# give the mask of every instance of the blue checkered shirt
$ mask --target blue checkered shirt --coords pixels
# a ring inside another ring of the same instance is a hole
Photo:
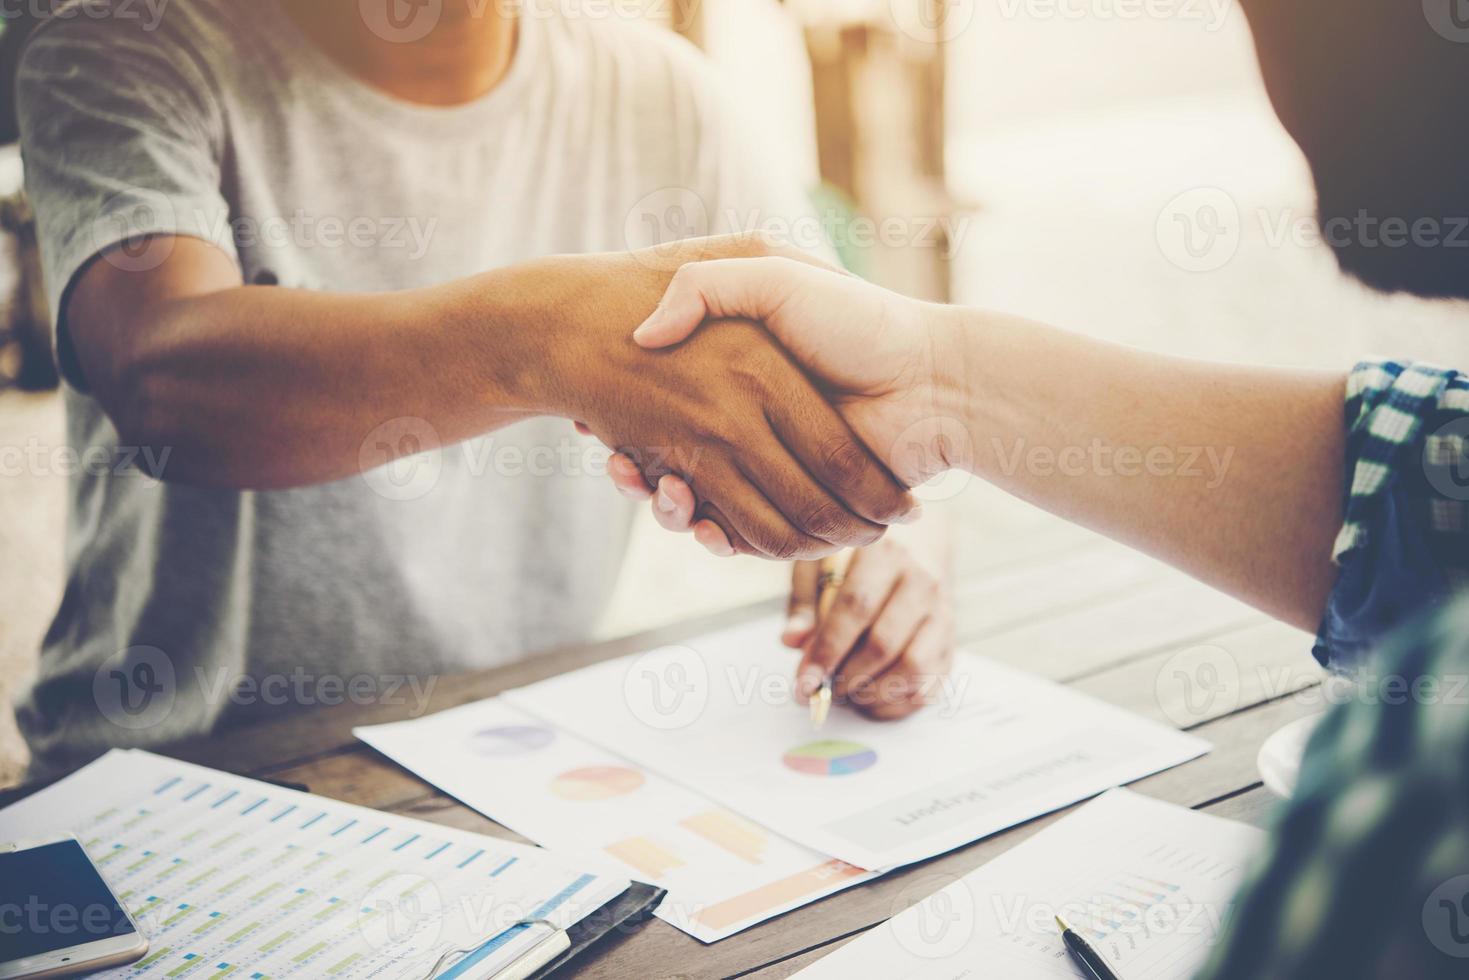
[[[1324,665],[1348,674],[1362,668],[1373,644],[1394,627],[1427,608],[1440,604],[1469,580],[1469,400],[1469,379],[1456,371],[1408,362],[1370,361],[1358,365],[1350,375],[1346,400],[1347,472],[1343,525],[1333,555],[1341,570],[1321,625],[1314,653]]]

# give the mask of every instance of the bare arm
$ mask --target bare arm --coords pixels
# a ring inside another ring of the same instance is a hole
[[[128,443],[171,449],[172,476],[190,483],[256,489],[291,487],[339,478],[358,472],[361,442],[376,426],[398,416],[429,419],[448,443],[507,424],[536,409],[540,395],[526,370],[547,324],[535,324],[535,291],[556,283],[555,262],[490,273],[478,281],[403,293],[348,295],[242,285],[235,264],[212,244],[182,236],[169,242],[171,255],[158,269],[144,275],[98,259],[80,276],[68,302],[67,322],[79,365],[91,389]],[[494,295],[499,316],[472,317],[471,293]]]
[[[654,473],[677,472],[698,486],[759,552],[781,558],[828,553],[832,543],[868,543],[909,506],[904,492],[780,349],[749,324],[737,324],[704,350],[651,353],[638,348],[627,334],[654,305],[669,280],[667,254],[623,253],[546,259],[432,288],[382,294],[347,295],[242,286],[235,265],[211,244],[179,236],[160,266],[141,272],[101,257],[83,271],[70,295],[65,315],[80,369],[125,442],[170,450],[168,479],[236,488],[283,488],[342,478],[388,461],[379,450],[364,460],[363,439],[385,422],[417,417],[431,424],[444,444],[460,441],[531,414],[581,419],[603,441],[644,459]],[[762,243],[734,238],[695,246],[738,254],[763,251]],[[389,454],[429,447],[390,437],[385,441]],[[791,397],[785,413],[765,410],[776,389]]]
[[[646,347],[677,343],[707,317],[750,316],[760,320],[831,391],[854,428],[905,482],[913,486],[947,469],[962,467],[1048,510],[1133,545],[1296,625],[1315,630],[1336,575],[1330,552],[1342,518],[1344,375],[1206,363],[1143,352],[1015,318],[975,310],[918,303],[850,277],[769,258],[693,264],[679,271],[660,310],[636,334]]]
[[[934,327],[942,368],[936,390],[968,428],[970,454],[964,465],[986,480],[1059,515],[1136,547],[1297,626],[1315,630],[1336,576],[1331,544],[1341,525],[1345,379],[1342,373],[1278,370],[1166,357],[1020,320],[961,308],[923,308],[940,321]]]

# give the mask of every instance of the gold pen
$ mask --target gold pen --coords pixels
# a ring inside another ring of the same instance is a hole
[[[848,549],[829,557],[821,559],[818,571],[816,617],[817,629],[827,617],[845,579],[853,552]],[[820,730],[824,725],[829,714],[832,700],[832,677],[828,674],[823,676],[820,688],[809,700],[810,721],[813,729]]]

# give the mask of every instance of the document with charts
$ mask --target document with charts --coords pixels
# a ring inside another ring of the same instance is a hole
[[[349,805],[137,751],[116,750],[67,778],[0,812],[0,840],[23,840],[71,831],[81,842],[150,940],[149,954],[136,963],[99,974],[111,978],[293,977],[350,980],[372,977],[426,978],[443,955],[470,950],[438,976],[476,978],[501,970],[545,938],[545,930],[516,925],[523,919],[545,919],[565,929],[627,890],[628,879],[588,871],[535,848]]]
[[[1060,913],[1126,980],[1188,980],[1203,966],[1225,920],[1247,864],[1265,839],[1263,831],[1122,790],[1113,790],[800,972],[800,980],[844,980],[856,976],[902,977],[906,980],[955,980],[972,977],[1004,977],[1008,980],[1076,980],[1080,975],[1064,947],[1054,917]]]
[[[703,942],[715,942],[774,916],[876,876],[780,837],[704,797],[494,698],[414,720],[356,729],[354,734],[407,769],[507,827],[562,854],[599,862],[616,861],[619,873],[668,889],[657,915]]]
[[[871,721],[848,709],[835,709],[823,732],[812,732],[807,710],[791,696],[795,654],[778,643],[779,623],[773,617],[692,640],[685,644],[609,661],[501,695],[514,705],[703,795],[780,835],[859,868],[879,870],[923,860],[1047,812],[1202,755],[1208,743],[1039,678],[961,651],[951,677],[934,679],[933,706],[899,723]]]

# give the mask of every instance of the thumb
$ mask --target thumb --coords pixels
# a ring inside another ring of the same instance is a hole
[[[650,349],[670,346],[686,339],[706,320],[738,317],[764,321],[775,313],[794,288],[799,271],[811,267],[790,259],[763,257],[759,258],[716,260],[685,264],[674,275],[657,310],[632,334],[636,343]]]

